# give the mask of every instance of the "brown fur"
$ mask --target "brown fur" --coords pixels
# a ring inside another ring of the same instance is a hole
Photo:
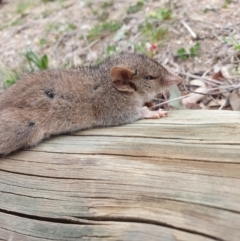
[[[24,77],[0,96],[0,154],[5,155],[22,147],[33,146],[51,135],[69,132],[99,126],[114,126],[133,122],[139,119],[146,118],[157,118],[162,115],[151,112],[143,107],[145,102],[149,101],[157,94],[169,85],[181,82],[182,79],[170,73],[162,66],[154,60],[142,55],[134,54],[122,54],[111,57],[105,62],[96,67],[90,67],[68,70],[49,70],[36,72]],[[146,79],[147,76],[151,76],[155,79]]]

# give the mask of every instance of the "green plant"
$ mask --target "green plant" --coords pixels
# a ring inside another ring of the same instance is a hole
[[[139,42],[135,44],[134,43],[134,48],[137,53],[146,54],[147,50],[146,45],[146,41],[141,41]]]
[[[14,26],[19,25],[23,23],[23,19],[22,18],[18,18],[12,22],[11,25],[12,26]]]
[[[178,57],[182,60],[184,60],[188,58],[189,56],[185,48],[183,46],[181,49],[180,47],[177,51],[177,55],[176,53],[177,57]]]
[[[24,55],[28,62],[32,72],[33,70],[34,72],[34,68],[33,65],[35,65],[38,69],[43,70],[48,68],[48,59],[47,55],[43,55],[43,56],[39,58],[33,51],[29,51],[24,54]]]
[[[199,56],[200,43],[196,43],[193,47],[190,48],[190,56],[194,57],[195,56]]]
[[[69,31],[71,31],[77,29],[77,26],[71,23],[69,25],[68,23],[64,30],[68,32]]]
[[[172,11],[169,9],[164,8],[160,8],[155,11],[151,13],[150,12],[149,18],[155,20],[161,21],[166,20],[168,20],[172,18]]]
[[[228,37],[223,36],[225,37],[222,37],[222,40],[223,42],[228,44],[232,46],[238,51],[240,51],[240,41],[236,39],[234,35],[232,35]]]
[[[113,4],[113,0],[109,0],[111,1],[107,1],[101,4],[101,6],[104,10],[105,9],[112,6]]]
[[[57,23],[48,23],[47,25],[46,23],[45,29],[48,33],[49,32],[53,30],[58,30],[59,28],[59,24]]]
[[[22,1],[24,2],[20,2],[17,6],[17,10],[15,11],[19,14],[23,15],[25,11],[29,8],[31,4],[30,1]]]
[[[163,8],[160,8],[153,12],[146,18],[145,22],[140,25],[139,26],[139,32],[140,30],[143,34],[146,40],[151,42],[152,43],[159,42],[160,40],[164,40],[168,31],[167,27],[162,27],[160,23],[158,22],[169,19],[172,17],[171,10]]]
[[[100,13],[96,13],[95,15],[97,15],[97,19],[101,21],[106,21],[109,16],[109,12],[108,12],[105,10]]]
[[[117,49],[116,50],[116,45],[110,45],[106,47],[108,48],[106,50],[107,56],[111,56],[112,54],[116,53]]]
[[[45,38],[41,38],[41,40],[40,38],[38,43],[41,47],[42,46],[47,44],[47,40]]]
[[[90,42],[91,41],[95,39],[103,36],[109,33],[109,32],[111,33],[117,31],[121,26],[122,25],[118,22],[114,21],[110,21],[108,22],[103,22],[105,23],[95,25],[89,32],[87,36],[87,38]]]
[[[117,53],[117,47],[114,45],[110,45],[108,46],[107,47],[105,53],[106,51],[106,53],[95,61],[94,64],[94,66],[97,66],[102,63],[109,57],[112,55]]]
[[[8,24],[3,24],[0,26],[0,30],[3,30],[8,27]]]
[[[238,51],[240,51],[240,43],[239,43],[235,45],[234,44],[234,48]]]
[[[19,73],[18,75],[17,71],[13,70],[15,71],[10,71],[8,70],[5,75],[6,75],[6,79],[4,80],[4,84],[7,88],[14,84],[15,83],[16,83],[19,78]]]
[[[236,67],[235,71],[237,75],[240,75],[240,67]]]
[[[57,0],[40,0],[44,3],[46,3],[55,1]]]
[[[139,26],[139,31],[141,31],[143,33],[145,40],[150,41],[152,43],[157,42],[164,39],[168,31],[167,28],[164,28],[160,26],[156,23],[152,23],[152,22],[145,21],[142,25]]]
[[[199,56],[200,43],[197,43],[188,50],[190,51],[188,51],[183,47],[179,48],[177,51],[176,56],[182,60],[186,60],[187,58],[192,57]]]
[[[143,1],[138,1],[135,5],[129,6],[129,8],[127,10],[127,14],[132,14],[137,12],[141,10],[144,4]]]
[[[104,2],[101,4],[100,5],[101,8],[99,8],[99,5],[97,5],[92,2],[87,2],[87,6],[90,10],[93,16],[97,18],[96,19],[102,22],[106,21],[107,20],[109,16],[109,12],[108,8],[110,8],[113,4],[113,0]]]
[[[232,3],[232,0],[224,0],[224,4],[223,7],[226,8],[227,8],[228,4]]]
[[[154,24],[147,22],[146,23],[142,31],[146,38],[147,37],[151,42],[155,42],[160,40],[164,38],[167,33],[167,29],[165,28],[163,28],[159,26],[155,26]]]

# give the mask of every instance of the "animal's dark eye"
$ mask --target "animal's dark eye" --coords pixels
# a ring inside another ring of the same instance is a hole
[[[54,91],[51,89],[50,90],[46,90],[45,93],[46,94],[48,98],[53,99],[55,95]]]
[[[154,79],[153,76],[150,75],[146,76],[147,81],[148,80],[150,80]]]

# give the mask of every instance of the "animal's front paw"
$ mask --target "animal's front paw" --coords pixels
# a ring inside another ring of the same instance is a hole
[[[158,112],[159,118],[163,117],[167,117],[168,116],[168,112],[162,109],[157,110],[159,111],[155,111]]]
[[[168,112],[161,109],[160,109],[156,111],[153,111],[149,110],[146,106],[141,109],[142,117],[142,118],[149,119],[157,119],[159,118],[168,116]]]

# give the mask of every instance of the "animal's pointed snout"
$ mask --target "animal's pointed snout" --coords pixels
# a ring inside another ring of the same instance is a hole
[[[166,81],[169,85],[178,84],[182,82],[182,78],[179,76],[169,72],[169,73],[166,77]]]

